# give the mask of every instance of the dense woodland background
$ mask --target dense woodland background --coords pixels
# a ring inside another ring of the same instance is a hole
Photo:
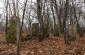
[[[4,6],[3,5],[2,12],[0,15],[0,47],[0,54],[2,55],[6,54],[4,55],[85,55],[85,21],[85,0],[0,0],[2,1]],[[8,52],[5,50],[9,50]]]

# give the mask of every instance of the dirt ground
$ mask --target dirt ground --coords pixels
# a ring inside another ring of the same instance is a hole
[[[38,40],[31,40],[24,42],[23,41],[20,45],[20,55],[85,55],[85,36],[81,37],[78,36],[77,40],[69,42],[69,44],[67,45],[64,44],[64,40],[63,36],[59,37],[55,37],[54,36],[50,37],[46,39],[42,42],[38,42]],[[4,38],[3,35],[0,35],[0,55],[16,55],[17,51],[17,47],[16,44],[7,44],[4,42]]]

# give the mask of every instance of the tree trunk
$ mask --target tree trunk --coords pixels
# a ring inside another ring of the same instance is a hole
[[[17,55],[20,55],[20,19],[18,17],[17,22],[17,26],[16,31],[17,29],[16,33],[17,31],[16,35],[17,43]]]
[[[40,31],[39,36],[39,41],[43,41],[44,38],[43,33],[43,19],[41,14],[42,12],[42,3],[41,5],[42,0],[37,0],[37,16],[40,24],[39,33]]]
[[[9,4],[8,0],[5,2],[7,2],[6,9],[6,29],[5,32],[7,36],[7,32],[8,24],[8,2]]]
[[[24,4],[24,8],[22,17],[22,21],[20,31],[20,36],[22,34],[23,30],[24,19],[25,17],[24,18],[25,14],[27,3],[28,0],[26,0]]]
[[[68,44],[68,39],[66,26],[66,22],[68,14],[68,10],[69,0],[66,0],[65,9],[65,14],[63,22],[64,28],[63,26],[64,36],[65,44]]]

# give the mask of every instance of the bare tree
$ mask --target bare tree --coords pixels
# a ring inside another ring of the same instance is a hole
[[[65,44],[68,44],[68,39],[66,26],[66,22],[68,15],[68,10],[69,0],[66,0],[65,9],[65,13],[63,23],[64,26],[63,29],[65,35],[64,36]]]
[[[6,1],[6,29],[5,32],[7,36],[7,32],[8,20],[8,5],[9,1],[8,0],[4,0]]]
[[[15,4],[15,0],[12,0],[14,12],[14,16],[16,16],[16,11]]]
[[[23,26],[25,15],[25,14],[27,3],[28,0],[26,0],[24,4],[24,8],[22,18],[21,29],[20,33],[24,32],[23,31]]]

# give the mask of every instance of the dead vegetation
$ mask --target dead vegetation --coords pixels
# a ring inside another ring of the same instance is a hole
[[[85,55],[85,37],[83,36],[84,37],[79,37],[78,42],[77,40],[69,42],[69,44],[67,45],[64,44],[64,39],[62,34],[61,37],[56,37],[52,36],[48,38],[47,38],[42,42],[38,42],[38,40],[29,40],[21,43],[20,46],[20,55]],[[17,53],[17,48],[16,44],[13,44],[1,43],[5,41],[3,41],[1,42],[0,40],[0,55],[16,55]],[[1,39],[1,35],[0,37]]]

